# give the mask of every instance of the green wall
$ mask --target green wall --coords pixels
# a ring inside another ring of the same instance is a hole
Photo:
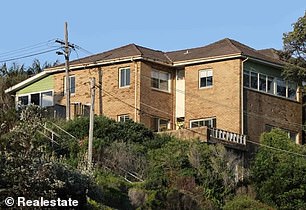
[[[46,77],[40,80],[39,80],[32,84],[18,91],[17,91],[16,95],[26,94],[34,92],[39,92],[47,90],[50,90],[54,88],[53,79],[53,75],[50,75]]]
[[[244,64],[244,70],[252,71],[264,74],[266,75],[275,77],[282,78],[281,74],[282,70],[282,69],[274,67],[267,65],[262,64],[250,61],[246,61]]]

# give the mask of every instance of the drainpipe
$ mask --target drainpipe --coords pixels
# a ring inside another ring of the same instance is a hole
[[[240,92],[241,96],[241,134],[244,134],[244,97],[242,96],[244,96],[243,92],[244,94],[243,78],[244,72],[244,63],[250,58],[246,57],[242,62],[241,67],[241,94]]]
[[[134,87],[135,85],[134,90],[135,88],[134,97],[134,108],[135,106],[134,115],[134,121],[137,122],[138,122],[138,116],[137,109],[138,111],[137,98],[137,82],[138,66],[137,61],[134,61],[132,57],[131,61],[134,62]]]

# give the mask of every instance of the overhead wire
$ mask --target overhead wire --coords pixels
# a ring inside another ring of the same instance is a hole
[[[51,42],[55,40],[56,39],[52,39],[47,41],[32,45],[14,50],[9,51],[1,53],[0,54],[0,62],[2,63],[6,62],[13,61],[30,57],[48,53],[60,49],[60,47],[51,45]]]

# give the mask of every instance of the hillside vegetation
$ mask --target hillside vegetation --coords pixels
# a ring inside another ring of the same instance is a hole
[[[282,131],[275,130],[262,136],[262,143],[270,146],[260,148],[252,165],[249,178],[249,170],[241,168],[241,157],[219,145],[211,145],[197,140],[189,141],[184,141],[165,135],[158,135],[149,130],[142,125],[131,121],[122,123],[103,117],[96,117],[94,124],[94,148],[93,152],[94,162],[93,170],[87,170],[87,153],[89,118],[79,118],[67,122],[59,121],[55,123],[77,138],[74,138],[61,130],[44,116],[46,112],[41,108],[34,106],[29,106],[17,112],[11,111],[1,114],[0,153],[0,206],[4,206],[2,201],[9,196],[23,196],[31,198],[41,197],[52,199],[59,198],[69,198],[78,199],[81,209],[259,209],[306,209],[306,179],[305,148],[297,145],[290,141]],[[46,125],[50,129],[55,131],[58,135],[52,142],[42,127]],[[288,154],[280,151],[271,149],[273,146],[293,153]]]

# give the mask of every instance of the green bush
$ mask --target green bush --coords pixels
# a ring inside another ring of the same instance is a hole
[[[224,207],[223,206],[223,210],[273,210],[275,209],[265,204],[251,198],[247,196],[237,196],[232,200],[226,203]]]

